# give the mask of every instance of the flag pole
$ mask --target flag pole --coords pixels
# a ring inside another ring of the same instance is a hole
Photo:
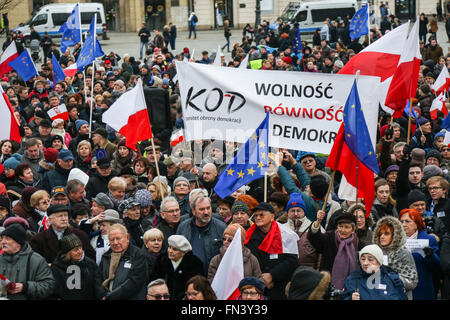
[[[155,148],[154,141],[153,137],[149,140],[151,140],[151,143],[154,157],[155,161],[155,163],[158,179],[158,183],[161,195],[161,198],[163,195],[163,189],[162,189],[160,173],[159,168],[158,161]]]
[[[90,109],[90,119],[89,124],[90,128],[89,137],[91,137],[92,128],[92,124],[93,104],[93,93],[94,83],[94,79],[95,71],[94,73],[95,65],[95,57],[96,33],[96,27],[97,13],[95,13],[94,18],[95,25],[94,29],[93,40],[93,49],[94,59],[92,63],[92,73],[91,90]],[[81,20],[80,23],[81,25]]]
[[[78,11],[80,26],[80,41],[82,47],[83,44],[82,33],[81,20],[81,16],[80,5],[78,1],[77,3],[78,7]]]
[[[267,185],[268,187],[267,178],[267,169],[266,172],[264,174],[264,202],[267,202]]]
[[[356,166],[355,170],[356,174],[356,188],[355,203],[358,203],[358,173],[359,169],[358,162],[358,158],[356,161]],[[357,70],[356,74],[355,75],[355,82],[357,86],[358,77],[359,79],[360,70]],[[358,133],[359,132],[356,132],[356,136]],[[357,127],[356,125],[355,127]]]
[[[368,20],[368,45],[370,45],[371,44],[370,39],[370,33],[371,35],[370,26],[371,26],[370,19],[370,7],[369,3],[367,3],[367,7],[368,15],[367,14]]]
[[[410,138],[411,126],[411,122],[412,106],[412,98],[410,98],[410,106],[409,111],[408,122],[407,139],[407,144],[409,144]]]
[[[192,163],[195,167],[195,163],[194,158],[195,160],[194,151],[192,149],[192,145],[189,141],[189,151],[192,159]],[[199,180],[197,174],[195,174],[195,176],[197,188],[200,188]]]
[[[324,202],[322,207],[322,211],[325,211],[328,199],[331,192],[334,181],[336,171],[333,171],[331,177],[328,188],[326,195],[324,199]]]

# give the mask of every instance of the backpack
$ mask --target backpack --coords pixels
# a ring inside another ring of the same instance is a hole
[[[199,22],[198,21],[198,19],[196,15],[194,15],[193,18],[192,18],[195,23]]]

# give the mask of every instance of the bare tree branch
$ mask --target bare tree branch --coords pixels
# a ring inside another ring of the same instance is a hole
[[[19,4],[20,0],[0,0],[0,12],[12,10],[14,8]]]

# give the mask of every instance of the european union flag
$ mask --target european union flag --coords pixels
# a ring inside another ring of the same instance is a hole
[[[260,49],[262,47],[264,47],[268,53],[272,53],[277,50],[279,49],[277,48],[273,48],[266,45],[258,45],[257,48]]]
[[[81,24],[80,19],[79,4],[77,3],[71,13],[67,21],[60,28],[58,32],[63,33],[62,36],[60,49],[63,54],[69,46],[73,46],[77,43],[81,41]]]
[[[294,45],[293,52],[297,54],[298,53],[302,51],[302,45],[301,32],[299,27],[296,32],[296,33],[294,41]]]
[[[96,16],[95,14],[90,25],[89,32],[86,38],[86,40],[82,48],[78,58],[77,63],[78,70],[84,70],[85,67],[89,65],[94,61],[96,57],[100,57],[104,55],[104,53],[98,40],[96,37]]]
[[[25,82],[37,75],[38,73],[32,60],[29,54],[28,50],[24,50],[17,58],[8,63],[9,66],[12,67]]]
[[[404,109],[404,113],[409,117],[410,100],[409,99]],[[414,108],[412,108],[411,113],[411,117],[412,117],[417,119],[418,117],[418,116],[415,111]]]
[[[350,38],[353,40],[358,38],[363,35],[368,35],[369,33],[369,16],[368,5],[364,6],[355,13],[351,20],[349,28],[350,34]]]
[[[450,131],[450,112],[444,119],[442,122],[441,126],[441,130],[444,129],[448,131]]]
[[[252,135],[243,146],[241,146],[232,163],[228,165],[218,178],[218,181],[214,189],[219,197],[224,198],[231,194],[242,186],[256,179],[262,178],[267,170],[268,160],[268,139],[269,113],[267,113],[265,118]]]
[[[379,167],[364,116],[360,102],[357,87],[355,80],[348,98],[347,99],[344,109],[344,118],[345,142],[354,155],[369,169],[374,173],[379,174]]]
[[[64,80],[65,76],[65,75],[59,63],[55,57],[53,53],[52,54],[52,59],[53,75],[53,79],[54,85],[59,82]]]

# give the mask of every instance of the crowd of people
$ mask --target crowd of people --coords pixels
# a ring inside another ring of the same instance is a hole
[[[408,116],[392,120],[389,115],[380,109],[376,150],[381,172],[375,179],[375,200],[371,212],[366,212],[364,201],[343,201],[336,196],[341,176],[337,174],[332,191],[326,200],[330,176],[325,156],[299,150],[272,149],[276,157],[270,160],[267,197],[264,202],[264,179],[256,180],[221,199],[214,190],[219,176],[241,145],[233,142],[201,140],[171,145],[170,138],[173,131],[184,127],[175,61],[191,60],[196,63],[211,64],[218,52],[203,51],[201,58],[192,57],[187,46],[178,54],[158,32],[153,39],[144,24],[139,34],[145,54],[138,58],[111,52],[100,59],[95,67],[53,84],[51,53],[56,54],[63,69],[75,62],[80,51],[79,44],[61,54],[53,42],[44,41],[44,61],[37,76],[25,82],[13,70],[2,76],[0,82],[20,124],[21,141],[3,140],[0,144],[0,222],[1,233],[0,266],[2,296],[8,299],[118,300],[135,299],[162,300],[216,300],[217,296],[211,286],[221,261],[236,233],[240,229],[244,276],[239,285],[239,300],[330,299],[359,300],[421,300],[450,299],[450,202],[448,198],[450,175],[450,147],[444,143],[445,133],[441,131],[442,113],[432,119],[429,108],[435,96],[430,87],[442,69],[450,67],[450,55],[445,55],[433,34],[421,43],[422,62],[413,107],[419,117],[412,119],[412,137],[407,139]],[[248,54],[250,69],[336,73],[369,43],[368,38],[351,41],[348,32],[350,17],[344,17],[317,29],[312,42],[303,41],[302,56],[293,51],[297,24],[280,23],[272,30],[267,20],[255,28],[249,25],[244,28],[242,42],[232,45],[231,62],[221,57],[223,66],[236,68]],[[146,96],[154,141],[142,141],[133,149],[128,147],[124,136],[102,122],[102,114],[125,92],[135,86],[138,79],[142,79]],[[274,254],[267,249],[280,229],[299,252]],[[395,16],[389,24],[371,25],[370,44],[401,22]],[[51,120],[46,111],[63,103],[67,108],[70,118]],[[12,32],[3,47],[13,40],[22,51],[20,36]],[[417,249],[405,245],[413,240],[424,240],[427,244]],[[201,161],[194,161],[190,150],[201,150]],[[225,30],[228,45],[230,29]]]

